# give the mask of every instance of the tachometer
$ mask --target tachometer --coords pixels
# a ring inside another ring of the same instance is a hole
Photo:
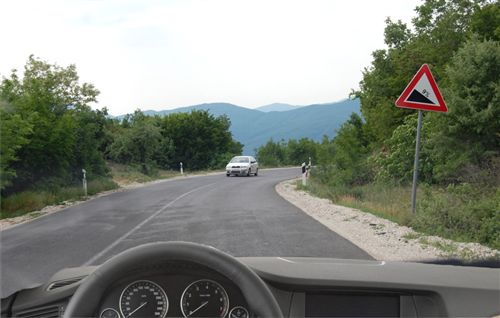
[[[168,299],[164,290],[157,284],[150,281],[140,280],[141,281],[136,281],[128,285],[122,292],[120,298],[120,310],[123,318],[136,317],[155,317],[164,318],[168,310]]]
[[[228,295],[222,286],[216,282],[211,280],[203,279],[191,283],[184,291],[181,298],[181,309],[184,317],[225,317],[228,311],[229,305]]]

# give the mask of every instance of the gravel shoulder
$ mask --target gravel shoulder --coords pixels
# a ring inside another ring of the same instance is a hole
[[[500,251],[483,246],[477,243],[469,243],[457,242],[435,236],[430,236],[419,233],[406,226],[401,226],[393,222],[359,210],[333,204],[330,200],[315,197],[304,191],[298,190],[296,186],[297,178],[276,184],[277,193],[310,216],[359,247],[378,260],[393,261],[417,261],[453,258],[467,260],[475,259],[500,258]]]

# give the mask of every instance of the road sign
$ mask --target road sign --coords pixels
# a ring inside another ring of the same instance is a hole
[[[427,64],[423,64],[395,103],[397,107],[431,111],[442,112],[447,112],[448,110],[430,70]]]

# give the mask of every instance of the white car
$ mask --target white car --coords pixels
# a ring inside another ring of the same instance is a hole
[[[258,176],[258,169],[259,169],[257,160],[251,156],[234,156],[226,166],[226,174],[229,178],[230,175],[244,175],[248,176],[252,175]]]

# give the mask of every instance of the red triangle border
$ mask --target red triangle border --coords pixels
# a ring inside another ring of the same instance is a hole
[[[439,90],[435,80],[427,64],[423,64],[412,79],[395,103],[397,107],[404,108],[412,109],[433,111],[440,112],[447,112],[448,110],[445,102]],[[438,105],[436,106],[426,104],[422,103],[412,102],[407,102],[406,100],[413,90],[421,78],[424,74],[427,75],[429,82],[438,101]]]

